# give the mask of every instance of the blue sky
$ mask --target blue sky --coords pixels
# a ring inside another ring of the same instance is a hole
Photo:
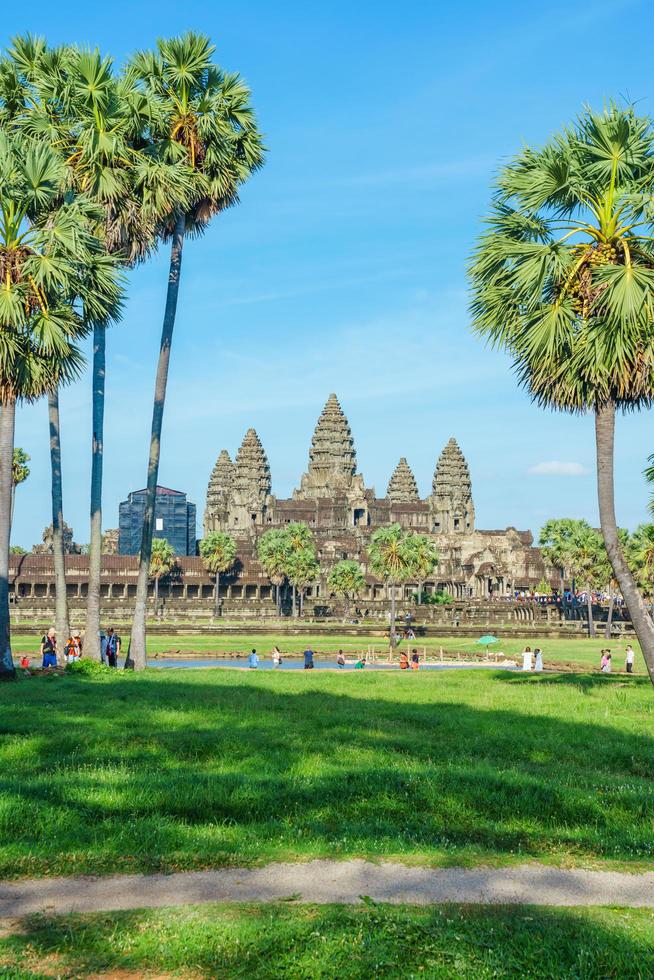
[[[457,438],[470,464],[479,527],[537,528],[550,516],[596,517],[592,420],[544,413],[516,388],[507,358],[484,348],[470,333],[464,265],[486,209],[494,169],[525,142],[540,142],[576,114],[585,102],[599,107],[607,98],[626,96],[653,114],[651,60],[654,12],[647,0],[532,5],[500,1],[449,5],[426,2],[270,3],[122,2],[99,5],[35,0],[27,7],[12,3],[3,15],[4,41],[19,31],[45,34],[51,42],[78,41],[112,52],[119,63],[135,49],[190,28],[207,32],[216,41],[218,61],[247,78],[269,149],[267,165],[243,190],[242,203],[186,248],[165,421],[160,483],[186,490],[202,514],[208,476],[221,447],[234,454],[248,425],[256,427],[270,459],[275,494],[286,497],[300,481],[317,415],[331,390],[337,392],[353,429],[361,473],[381,497],[399,456],[407,456],[424,496],[428,493],[437,456],[451,434]],[[132,274],[125,317],[108,338],[104,527],[117,527],[118,502],[131,490],[144,486],[154,373],[165,290],[167,255],[163,253]],[[88,541],[90,387],[88,375],[62,395],[65,515],[79,542]],[[18,491],[13,541],[29,548],[51,519],[46,405],[42,403],[19,412],[16,441],[32,455],[32,475]],[[619,421],[616,460],[618,520],[629,527],[646,518],[647,493],[641,471],[654,447],[649,412]]]

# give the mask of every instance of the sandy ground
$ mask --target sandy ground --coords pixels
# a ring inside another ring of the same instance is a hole
[[[425,905],[450,902],[484,904],[531,904],[555,906],[605,905],[654,908],[654,872],[639,874],[554,868],[532,863],[508,868],[434,869],[387,863],[375,864],[361,860],[343,861],[316,860],[305,863],[277,863],[254,869],[231,869],[158,875],[34,879],[0,883],[0,917],[18,917],[38,912],[59,913],[101,911],[219,902],[264,902],[290,899],[310,903],[359,903],[364,896],[382,902]]]

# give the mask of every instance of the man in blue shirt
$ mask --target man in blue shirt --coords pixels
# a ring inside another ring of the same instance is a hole
[[[313,658],[314,656],[313,652],[310,648],[304,651],[304,668],[305,670],[314,668],[314,662]]]
[[[259,659],[255,649],[252,650],[248,658],[248,662],[249,668],[253,669],[257,669],[259,664]]]

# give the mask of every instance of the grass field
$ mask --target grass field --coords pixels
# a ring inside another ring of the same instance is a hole
[[[646,679],[572,675],[528,676],[498,672],[381,673],[150,670],[135,676],[121,672],[92,679],[72,676],[25,679],[0,687],[2,784],[0,788],[0,876],[169,870],[260,863],[276,859],[363,856],[434,864],[507,863],[529,859],[584,866],[610,865],[643,868],[654,856],[654,696]]]
[[[299,653],[309,645],[321,654],[333,655],[340,648],[352,655],[365,651],[371,644],[381,656],[387,651],[387,645],[382,637],[324,636],[285,636],[275,633],[256,635],[245,632],[240,635],[200,635],[192,636],[168,635],[150,635],[147,642],[149,655],[172,651],[193,651],[203,654],[247,653],[255,646],[260,654],[268,656],[276,643],[284,653]],[[589,668],[599,668],[600,650],[607,645],[612,649],[615,669],[624,670],[624,640],[608,642],[601,638],[595,640],[571,637],[531,641],[523,639],[503,638],[491,647],[491,651],[500,650],[508,657],[519,655],[527,642],[531,647],[542,646],[546,663],[571,663]],[[428,653],[437,657],[441,646],[446,653],[458,654],[473,653],[478,654],[483,650],[472,638],[432,637],[408,642],[408,647],[427,648]],[[40,636],[17,635],[11,639],[15,654],[25,651],[37,655]],[[637,642],[632,641],[636,654],[635,673],[645,673],[645,668]]]
[[[153,972],[157,976],[243,978],[401,978],[468,978],[474,980],[507,977],[634,980],[654,976],[654,915],[651,910],[603,909],[545,909],[525,907],[487,909],[446,906],[427,909],[368,904],[359,907],[274,905],[268,906],[210,906],[63,917],[37,917],[0,939],[0,969],[7,980],[41,980],[45,977],[113,977],[131,980]]]

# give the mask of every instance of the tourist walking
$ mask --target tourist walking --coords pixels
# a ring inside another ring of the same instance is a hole
[[[281,652],[276,644],[273,648],[272,655],[273,669],[279,669],[282,662]]]
[[[625,652],[625,662],[626,672],[631,674],[633,672],[633,668],[635,656],[634,651],[631,645],[627,645]]]
[[[533,655],[530,646],[526,646],[522,654],[523,658],[523,662],[522,671],[532,671],[532,659]]]
[[[337,659],[337,666],[341,669],[345,668],[346,662],[344,654],[342,650],[343,649],[339,649]]]
[[[304,651],[304,670],[314,669],[314,652],[309,648]]]
[[[535,657],[534,670],[536,672],[543,672],[543,663],[542,652],[540,648],[536,648],[534,652]]]
[[[603,655],[601,663],[601,671],[605,673],[611,673],[611,654],[609,649],[603,651]]]
[[[259,663],[259,658],[257,654],[256,649],[253,648],[248,658],[248,665],[250,669],[258,669]]]
[[[400,655],[399,662],[399,666],[401,670],[405,670],[409,668],[409,660],[407,654],[403,651]]]
[[[73,663],[81,658],[81,644],[79,632],[73,632],[66,643],[65,654],[67,663]]]
[[[120,651],[121,642],[120,638],[115,632],[114,628],[109,627],[101,642],[101,658],[103,662],[108,663],[109,667],[116,668],[118,665],[118,658]],[[104,647],[104,658],[102,655]]]
[[[40,653],[42,657],[42,668],[46,669],[57,666],[57,649],[56,632],[53,626],[48,631],[42,638],[40,648]]]
[[[417,649],[414,648],[412,652],[411,659],[411,668],[415,670],[419,669],[419,657]]]

